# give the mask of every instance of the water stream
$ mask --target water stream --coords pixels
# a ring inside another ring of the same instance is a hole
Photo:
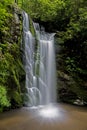
[[[24,53],[24,63],[26,75],[26,92],[25,97],[26,95],[25,105],[28,106],[46,105],[52,103],[56,102],[56,76],[55,61],[54,44],[54,34],[52,33],[53,34],[46,33],[44,28],[42,26],[41,29],[38,23],[33,23],[34,28],[36,33],[36,37],[34,37],[30,31],[29,22],[29,17],[27,13],[25,12],[23,12],[23,29]],[[36,45],[36,49],[35,47]]]

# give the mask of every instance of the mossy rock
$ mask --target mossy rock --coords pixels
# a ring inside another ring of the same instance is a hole
[[[22,96],[19,92],[15,91],[12,93],[11,102],[11,107],[14,108],[21,107],[23,103],[22,98]]]

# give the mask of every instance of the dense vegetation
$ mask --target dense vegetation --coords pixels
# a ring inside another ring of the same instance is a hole
[[[59,85],[59,89],[58,92],[61,100],[64,101],[72,102],[74,100],[78,99],[83,100],[86,104],[87,100],[87,1],[85,0],[32,0],[0,0],[0,111],[2,111],[6,108],[9,107],[13,108],[21,106],[23,103],[22,98],[22,94],[21,89],[23,84],[22,81],[24,81],[24,72],[21,59],[20,42],[21,44],[21,33],[22,29],[21,22],[22,21],[21,17],[18,12],[20,12],[17,6],[14,2],[17,2],[18,6],[22,9],[29,13],[32,19],[46,27],[46,31],[52,32],[56,32],[56,45],[58,49],[57,51],[56,49],[56,53],[57,69],[58,67],[57,73],[60,80],[61,81],[58,80]],[[19,16],[19,23],[16,23],[16,20],[14,16],[14,13],[15,7]],[[60,50],[59,52],[59,48],[60,46]]]
[[[21,32],[21,28],[22,30],[20,20],[18,24],[15,18],[14,8],[15,8],[10,0],[1,0],[0,3],[0,111],[7,109],[7,107],[13,108],[21,106],[22,102],[21,89],[21,84],[23,73],[24,73],[21,60],[20,44]],[[16,10],[18,10],[17,8]]]

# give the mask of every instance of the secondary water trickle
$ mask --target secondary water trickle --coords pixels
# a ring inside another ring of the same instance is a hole
[[[53,33],[51,34],[45,32],[43,27],[40,30],[40,27],[38,23],[33,23],[36,34],[36,37],[33,37],[32,33],[30,32],[29,23],[29,17],[27,13],[23,12],[23,29],[24,53],[24,63],[26,75],[26,88],[25,101],[25,105],[28,106],[32,106],[45,105],[56,102],[56,82],[55,61],[54,44],[54,35]]]

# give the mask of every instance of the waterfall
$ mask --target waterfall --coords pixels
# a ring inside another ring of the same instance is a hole
[[[27,13],[23,12],[23,29],[24,53],[24,64],[26,75],[26,86],[25,101],[25,105],[27,106],[31,106],[44,105],[56,102],[56,76],[55,61],[54,44],[54,34],[52,33],[53,34],[46,33],[44,28],[42,26],[41,29],[38,23],[33,23],[36,34],[36,38],[34,37],[30,31],[29,24],[29,17]],[[36,45],[36,49],[35,47]]]

